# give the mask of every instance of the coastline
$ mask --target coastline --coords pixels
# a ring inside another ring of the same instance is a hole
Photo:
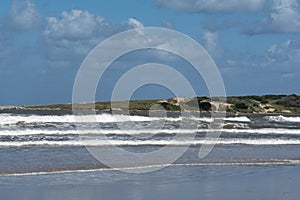
[[[80,110],[92,110],[96,112],[107,113],[115,112],[120,113],[130,111],[130,113],[139,113],[148,112],[150,110],[157,113],[166,111],[173,113],[185,112],[188,113],[202,113],[200,114],[219,112],[226,112],[229,116],[237,115],[235,116],[254,114],[267,114],[265,115],[280,114],[289,115],[300,114],[300,96],[294,94],[290,95],[274,95],[252,96],[235,96],[223,98],[224,97],[216,97],[210,98],[206,97],[184,98],[172,98],[164,100],[130,100],[128,106],[128,101],[110,102],[83,103],[81,104],[62,104],[42,105],[20,106],[0,106],[0,113],[11,112],[18,112],[18,110],[25,112],[36,112],[41,111],[58,112],[63,111],[72,113],[72,108]]]

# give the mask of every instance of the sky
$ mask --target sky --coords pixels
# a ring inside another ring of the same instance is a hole
[[[62,1],[54,0],[2,0],[0,9],[0,105],[21,105],[71,103],[74,80],[81,64],[90,51],[97,46],[100,42],[117,33],[135,28],[150,27],[163,27],[178,31],[192,38],[203,46],[211,56],[216,64],[222,76],[228,96],[237,95],[290,94],[300,94],[300,0],[225,0],[128,0],[124,1],[114,0],[66,0]],[[197,95],[207,95],[207,90],[201,78],[192,76],[188,64],[178,58],[175,59],[161,51],[159,55],[150,51],[136,53],[120,59],[112,66],[105,84],[97,92],[96,101],[104,101],[110,99],[114,79],[117,79],[126,67],[149,62],[160,62],[180,68],[180,73],[188,75]],[[174,94],[166,88],[153,85],[141,88],[133,95],[133,99],[168,98]]]

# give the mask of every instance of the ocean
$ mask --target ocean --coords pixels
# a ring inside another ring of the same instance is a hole
[[[211,127],[212,120],[208,114],[188,117],[175,113],[170,113],[166,116],[148,116],[137,114],[129,117],[121,114],[99,113],[95,116],[96,122],[90,122],[88,116],[74,116],[68,111],[24,111],[20,110],[14,113],[1,111],[0,118],[0,185],[1,199],[159,199],[299,199],[300,192],[298,188],[300,181],[300,115],[272,115],[252,114],[240,116],[231,115],[223,119],[224,123],[221,128],[219,137],[215,137],[214,133],[220,130]],[[199,150],[206,145],[214,145],[211,151],[203,158],[199,157]],[[114,148],[123,153],[119,155],[114,155]],[[181,154],[171,155],[179,149]]]

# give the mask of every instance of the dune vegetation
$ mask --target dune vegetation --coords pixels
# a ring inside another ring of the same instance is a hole
[[[225,110],[232,113],[272,113],[295,114],[300,114],[300,96],[293,94],[289,95],[283,95],[243,96],[233,96],[225,98],[216,97],[212,98],[205,97],[185,98],[172,98],[165,100],[135,100],[115,102],[97,102],[94,104],[77,104],[77,107],[85,108],[86,107],[101,111],[122,110],[140,111],[153,110],[182,111],[190,111],[213,112],[217,110]],[[17,109],[26,109],[49,110],[72,110],[72,104],[57,104],[53,105],[39,105],[19,107]],[[17,108],[11,107],[9,109],[15,109]]]

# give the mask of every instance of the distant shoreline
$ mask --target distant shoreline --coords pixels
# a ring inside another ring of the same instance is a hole
[[[222,110],[234,114],[300,114],[300,96],[293,94],[289,95],[274,95],[252,96],[235,96],[227,97],[225,102],[225,98],[213,98],[211,99],[207,97],[183,98],[172,98],[164,100],[129,100],[129,108],[128,107],[127,101],[113,102],[97,102],[94,104],[89,104],[85,103],[81,104],[76,104],[75,106],[83,109],[88,108],[93,108],[97,111],[107,112],[114,111],[125,111],[129,109],[130,112],[141,112],[150,110],[155,111],[162,111],[177,112],[181,111],[188,112],[198,111],[206,113]],[[51,105],[44,105],[22,106],[0,106],[0,111],[7,111],[20,110],[35,111],[39,110],[48,111],[72,111],[72,104],[55,104]]]

